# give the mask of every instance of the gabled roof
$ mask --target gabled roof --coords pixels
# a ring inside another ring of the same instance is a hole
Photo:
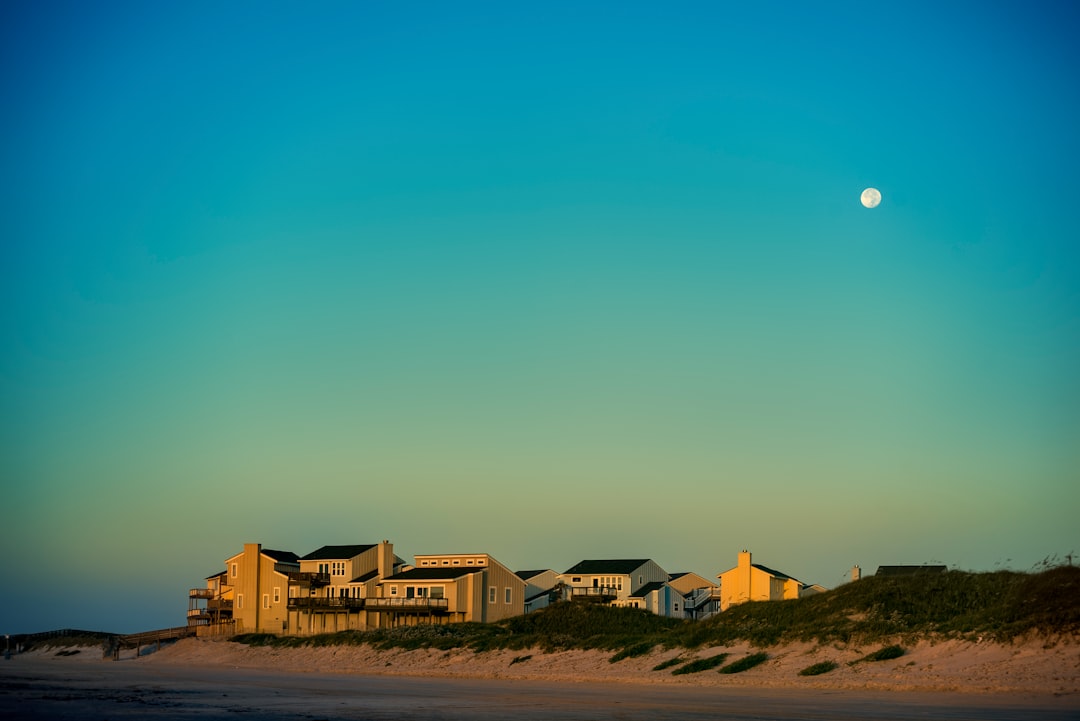
[[[907,576],[927,574],[942,573],[947,571],[946,565],[894,565],[892,566],[879,566],[875,575],[880,576]]]
[[[378,576],[379,570],[375,569],[371,571],[355,578],[350,581],[350,583],[360,583],[368,581]]]
[[[799,580],[786,574],[756,563],[751,563],[752,567],[767,573],[778,578],[798,581]]]
[[[643,598],[648,594],[663,587],[666,583],[662,581],[655,581],[644,585],[635,592],[630,594],[630,598]]]
[[[519,571],[515,572],[518,577],[524,580],[527,580],[545,572],[549,571],[551,569],[540,569],[542,570],[537,570]]]
[[[294,552],[273,550],[263,548],[261,553],[270,557],[276,561],[284,563],[298,563],[299,558]]]
[[[215,578],[227,575],[227,569],[222,571],[218,572],[206,577],[205,580],[209,580]]]
[[[324,546],[304,556],[301,560],[335,560],[350,559],[374,547],[377,544],[362,544],[360,545],[330,545]]]
[[[565,572],[567,574],[618,574],[627,575],[632,573],[643,565],[647,563],[649,559],[618,559],[614,560],[583,560]]]
[[[689,574],[691,572],[678,572],[669,574],[669,579],[673,581],[684,576]]]
[[[432,580],[446,580],[455,579],[465,575],[484,571],[485,567],[425,567],[421,568],[414,568],[383,579],[383,581]]]

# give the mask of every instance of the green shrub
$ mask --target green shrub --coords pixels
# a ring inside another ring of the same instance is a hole
[[[732,674],[742,672],[759,665],[765,662],[769,657],[768,653],[762,652],[752,654],[719,669],[719,673],[728,674]]]
[[[513,665],[518,663],[522,663],[531,659],[533,655],[526,655],[520,656],[515,657],[511,660],[509,665]]]
[[[656,644],[650,641],[644,641],[624,648],[609,659],[610,664],[629,658],[642,656],[647,654],[653,649]]]
[[[898,645],[891,645],[869,654],[858,660],[860,662],[874,662],[894,659],[905,655],[905,649]]]
[[[824,674],[832,671],[838,668],[838,664],[835,662],[830,660],[817,663],[807,667],[801,670],[798,675],[803,676],[814,676]]]
[[[676,666],[684,662],[684,658],[677,656],[662,662],[651,669],[657,671],[665,670],[674,666]]]
[[[681,675],[700,672],[708,670],[720,665],[725,661],[729,654],[722,653],[715,656],[691,661],[673,671],[671,675]]]

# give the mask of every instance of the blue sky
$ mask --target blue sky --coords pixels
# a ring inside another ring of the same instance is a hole
[[[66,627],[132,631],[181,623],[188,591],[248,541],[304,554],[324,544],[393,541],[399,554],[487,551],[514,568],[566,568],[584,558],[652,557],[666,569],[714,575],[734,565],[738,549],[805,581],[837,586],[852,566],[936,561],[964,569],[1023,568],[1080,549],[1080,250],[1075,226],[1080,92],[1076,10],[1052,4],[827,3],[820,5],[498,3],[184,4],[14,2],[0,10],[0,476],[8,566],[0,606],[6,633]],[[880,188],[884,202],[870,211],[858,201],[864,187]]]

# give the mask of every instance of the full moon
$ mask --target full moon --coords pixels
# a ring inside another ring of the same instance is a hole
[[[881,203],[881,193],[876,188],[870,187],[862,191],[861,196],[861,202],[864,207],[869,208],[875,208]]]

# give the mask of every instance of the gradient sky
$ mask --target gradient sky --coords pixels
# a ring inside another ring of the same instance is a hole
[[[188,592],[248,541],[305,554],[322,545],[394,541],[397,554],[486,551],[513,568],[567,568],[583,558],[651,557],[667,570],[718,575],[747,547],[756,561],[832,588],[854,565],[936,562],[963,569],[1028,568],[1080,548],[1080,240],[1075,219],[1080,187],[1080,25],[1077,8],[1055,3],[390,3],[8,2],[0,6],[0,329],[1,633],[69,627],[124,632],[183,624]],[[858,194],[869,185],[884,193],[880,208],[863,209]]]

